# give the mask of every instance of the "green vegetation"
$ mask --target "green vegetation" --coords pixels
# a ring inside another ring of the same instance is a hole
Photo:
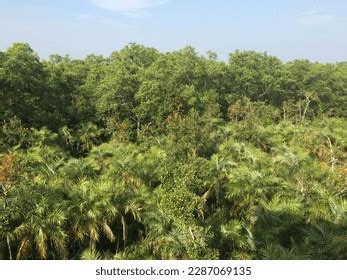
[[[0,54],[0,255],[1,259],[347,259],[347,175],[346,163],[347,141],[347,63],[323,64],[300,60],[285,63],[267,54],[246,51],[231,53],[229,62],[219,61],[213,52],[202,58],[191,46],[172,53],[161,53],[154,49],[132,44],[106,58],[92,55],[80,60],[55,55],[42,61],[27,44],[17,43]]]

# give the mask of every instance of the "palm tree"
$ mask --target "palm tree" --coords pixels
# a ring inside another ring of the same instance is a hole
[[[83,244],[88,239],[88,249],[94,252],[96,251],[96,245],[102,232],[109,241],[114,242],[116,238],[112,230],[112,223],[119,213],[115,206],[112,203],[108,185],[103,183],[97,184],[82,181],[79,185],[74,187],[69,194],[69,200],[71,204],[68,209],[69,217],[69,228],[71,229],[71,233],[75,239]]]
[[[17,259],[30,258],[36,259],[36,257],[43,259],[52,258],[67,258],[69,254],[67,248],[67,235],[64,226],[66,219],[66,209],[60,196],[55,193],[56,192],[48,187],[35,186],[37,187],[30,186],[28,187],[22,187],[18,190],[21,194],[13,206],[15,210],[13,220],[21,223],[14,228],[12,236],[13,241],[18,242]]]

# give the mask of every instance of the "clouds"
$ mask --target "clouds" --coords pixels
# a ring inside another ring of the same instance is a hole
[[[168,2],[170,0],[91,0],[91,3],[100,8],[108,10],[132,15],[130,14],[142,13],[150,9],[164,4]]]
[[[333,23],[337,21],[337,17],[333,14],[326,13],[318,11],[309,11],[299,16],[298,21],[301,25],[310,26],[324,25]]]

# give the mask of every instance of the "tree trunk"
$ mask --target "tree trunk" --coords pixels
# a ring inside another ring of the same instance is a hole
[[[302,124],[305,120],[305,119],[309,106],[311,102],[311,101],[308,96],[306,99],[306,104],[303,112],[302,119]]]
[[[9,259],[12,260],[12,252],[11,248],[10,239],[8,235],[6,236],[8,249],[9,255]]]

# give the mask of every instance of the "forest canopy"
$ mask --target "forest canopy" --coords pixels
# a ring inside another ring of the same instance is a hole
[[[137,44],[130,44],[108,56],[90,55],[83,59],[74,59],[68,56],[53,55],[42,60],[27,43],[15,43],[0,55],[0,259],[347,259],[347,167],[347,62],[325,64],[303,60],[284,62],[270,54],[251,51],[236,51],[230,54],[228,61],[221,61],[213,51],[202,57],[191,47],[166,53]]]

